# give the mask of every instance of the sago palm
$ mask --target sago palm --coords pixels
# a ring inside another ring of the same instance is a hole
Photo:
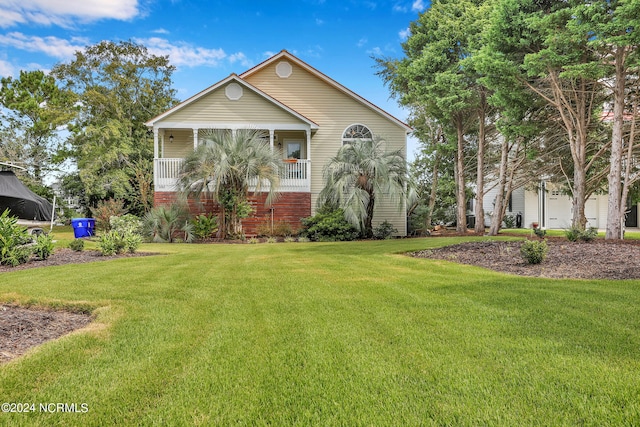
[[[320,202],[338,206],[344,210],[346,219],[360,230],[365,237],[372,237],[372,221],[375,207],[376,197],[383,195],[396,202],[401,206],[404,199],[406,179],[406,162],[400,150],[388,151],[384,140],[378,137],[371,139],[361,139],[342,146],[335,157],[331,158],[324,170],[325,186],[320,195]]]
[[[264,190],[268,191],[267,204],[271,204],[276,196],[280,180],[281,162],[279,157],[264,140],[264,132],[253,130],[238,130],[234,132],[215,130],[209,130],[204,137],[204,143],[200,144],[185,160],[179,176],[179,183],[185,194],[212,199],[220,206],[219,225],[219,236],[224,238],[228,233],[241,234],[242,208],[247,206],[247,200],[250,186],[254,186],[257,195]]]

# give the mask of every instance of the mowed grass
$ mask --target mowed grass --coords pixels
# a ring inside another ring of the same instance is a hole
[[[0,300],[93,309],[96,320],[90,327],[35,349],[23,357],[0,366],[0,401],[36,403],[36,413],[0,413],[0,425],[304,425],[505,425],[640,425],[640,281],[545,280],[512,276],[450,262],[409,258],[401,253],[461,241],[455,238],[430,238],[373,242],[236,245],[144,245],[142,250],[158,252],[162,255],[0,274]],[[37,405],[52,402],[87,404],[87,413],[43,413]]]

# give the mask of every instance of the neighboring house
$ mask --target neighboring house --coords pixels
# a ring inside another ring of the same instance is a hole
[[[246,235],[253,235],[261,222],[286,221],[297,229],[300,225],[300,219],[314,214],[318,195],[324,186],[323,169],[331,157],[335,156],[343,143],[358,138],[369,138],[375,135],[386,139],[389,149],[401,149],[406,156],[406,137],[411,130],[409,126],[325,75],[286,51],[281,52],[239,75],[233,74],[146,123],[154,132],[154,200],[156,206],[169,204],[177,198],[177,176],[185,156],[201,143],[204,132],[211,129],[259,129],[268,134],[270,146],[282,155],[284,169],[278,200],[270,207],[264,205],[265,195],[250,195],[255,215],[242,221]],[[398,231],[397,235],[406,235],[406,216],[404,208],[400,209],[383,196],[376,199],[374,225],[388,219]],[[200,208],[192,203],[190,209],[197,214]]]
[[[562,192],[560,187],[548,182],[541,181],[535,191],[520,189],[514,191],[507,210],[507,215],[522,214],[522,227],[531,228],[531,224],[535,222],[544,229],[570,229],[572,218],[572,197]],[[585,205],[585,216],[587,220],[587,227],[606,228],[608,195],[604,194],[593,194],[587,201]],[[628,207],[629,211],[626,218],[625,227],[638,227],[638,204]],[[495,191],[488,191],[483,200],[486,213],[485,224],[490,224],[489,214],[492,209],[492,204],[495,199]]]

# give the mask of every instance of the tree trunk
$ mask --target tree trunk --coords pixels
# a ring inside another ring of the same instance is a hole
[[[375,194],[371,191],[369,194],[369,202],[366,209],[367,215],[365,221],[365,228],[364,233],[366,238],[371,238],[373,235],[372,218],[373,220],[375,201]]]
[[[622,186],[621,176],[622,168],[623,138],[624,115],[625,87],[624,59],[625,55],[624,48],[619,46],[614,56],[616,73],[615,78],[615,83],[613,91],[613,123],[610,162],[610,169],[608,177],[608,212],[605,239],[610,240],[622,239],[622,220],[624,217],[624,211],[625,201],[621,198]]]
[[[466,233],[467,229],[466,216],[466,197],[465,190],[464,167],[464,142],[463,121],[461,117],[457,117],[455,121],[457,133],[457,146],[455,175],[456,189],[457,211],[456,231],[459,233]]]
[[[584,169],[575,167],[574,172],[574,181],[573,194],[572,209],[573,213],[572,218],[572,227],[581,230],[585,230],[586,224],[585,210],[586,194],[586,178]]]
[[[475,233],[480,235],[484,234],[485,229],[484,222],[484,209],[483,205],[484,187],[484,164],[485,138],[485,113],[486,99],[484,91],[481,91],[481,96],[479,112],[479,129],[478,140],[477,163],[476,197],[475,216],[476,220],[475,225]]]
[[[492,214],[491,220],[491,224],[489,232],[489,236],[496,236],[501,228],[503,207],[504,203],[504,197],[506,182],[508,159],[509,143],[504,137],[501,146],[501,157],[499,169],[499,177],[498,192]]]
[[[438,177],[439,170],[440,154],[438,150],[436,150],[432,173],[432,184],[428,204],[428,212],[425,221],[425,225],[428,230],[431,226],[433,211],[435,207],[437,193]]]

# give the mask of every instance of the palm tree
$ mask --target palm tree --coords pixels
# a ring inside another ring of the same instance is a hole
[[[341,147],[336,156],[331,159],[324,170],[325,186],[319,197],[320,203],[325,203],[342,208],[348,221],[358,228],[365,237],[371,237],[373,233],[372,224],[376,196],[382,194],[387,195],[401,207],[406,189],[406,162],[400,150],[392,151],[386,151],[386,143],[380,136],[369,139],[357,140]]]
[[[228,235],[241,235],[242,231],[241,219],[249,215],[251,210],[248,200],[249,187],[254,185],[256,195],[265,190],[269,192],[265,203],[272,204],[277,194],[281,172],[281,160],[265,141],[265,132],[254,130],[237,130],[233,132],[217,130],[209,130],[204,137],[204,143],[200,144],[185,160],[179,176],[179,182],[184,194],[212,200],[220,206],[218,236],[224,238]]]

